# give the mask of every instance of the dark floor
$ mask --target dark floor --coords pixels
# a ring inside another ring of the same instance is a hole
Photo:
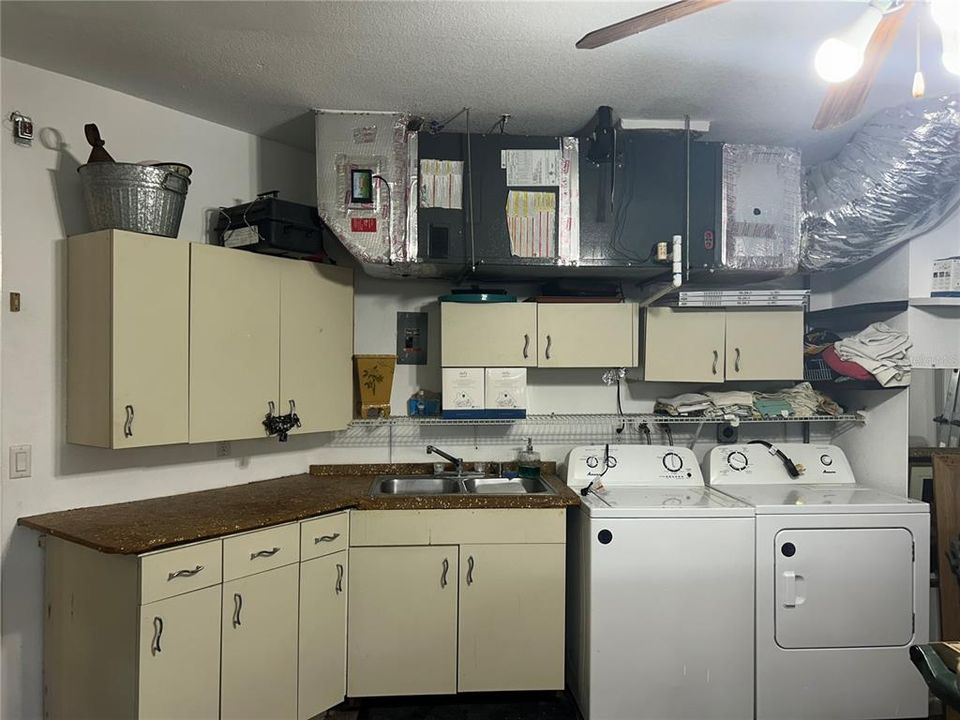
[[[357,705],[357,720],[578,720],[579,714],[572,699],[567,694],[552,692],[548,693],[513,693],[423,697],[415,698],[366,699]]]

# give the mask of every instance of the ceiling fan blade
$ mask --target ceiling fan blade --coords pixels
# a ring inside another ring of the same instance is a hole
[[[679,0],[670,4],[648,12],[599,29],[587,34],[576,43],[577,49],[594,49],[644,31],[710,8],[730,0]]]
[[[913,0],[906,0],[899,10],[884,15],[874,31],[865,50],[863,66],[853,78],[830,88],[816,116],[813,129],[822,130],[840,126],[855,117],[861,110],[883,63],[890,51],[897,36],[901,29],[912,4]]]

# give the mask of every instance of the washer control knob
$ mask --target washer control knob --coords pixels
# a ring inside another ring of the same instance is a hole
[[[820,461],[823,466],[828,467],[832,465],[833,461],[832,457],[825,453],[820,456]]]
[[[595,456],[588,456],[586,459],[586,465],[590,468],[595,468],[598,466],[599,462],[598,458]]]
[[[606,460],[606,466],[611,469],[616,467],[618,463],[617,459],[612,456],[608,456]]]
[[[678,472],[683,469],[683,461],[680,455],[674,452],[668,452],[663,456],[662,461],[664,468],[670,472]]]
[[[741,471],[747,468],[748,464],[747,456],[742,451],[736,451],[729,453],[726,459],[729,467],[736,471]]]

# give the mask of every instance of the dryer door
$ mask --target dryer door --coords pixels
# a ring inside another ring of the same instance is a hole
[[[912,534],[904,528],[834,528],[781,530],[775,537],[775,627],[777,644],[784,648],[868,647],[908,645],[913,637],[914,614],[913,599],[914,555]]]

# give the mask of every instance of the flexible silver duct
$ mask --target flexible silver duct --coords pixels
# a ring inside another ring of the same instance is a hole
[[[906,104],[880,112],[870,120],[834,158],[807,169],[804,180],[801,252],[801,269],[808,271],[830,270],[860,262],[932,229],[960,203],[960,95],[950,95]]]

